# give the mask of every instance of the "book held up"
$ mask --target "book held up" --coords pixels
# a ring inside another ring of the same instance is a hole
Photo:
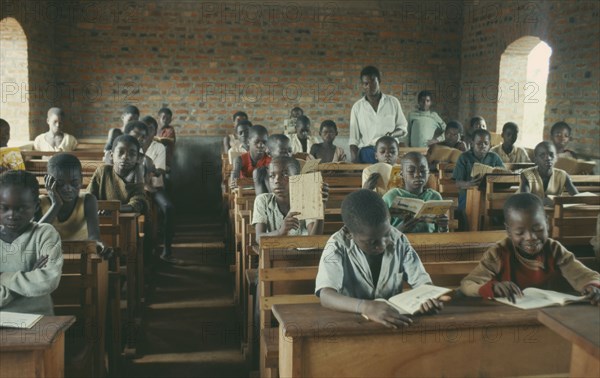
[[[324,207],[322,197],[322,186],[323,180],[321,172],[313,172],[292,176],[289,179],[290,211],[300,213],[296,218],[300,220],[313,219],[324,219]]]
[[[390,213],[395,216],[407,215],[411,215],[415,218],[428,217],[435,217],[446,214],[455,203],[451,200],[436,200],[424,201],[420,199],[401,197],[396,197],[393,201],[390,209]]]

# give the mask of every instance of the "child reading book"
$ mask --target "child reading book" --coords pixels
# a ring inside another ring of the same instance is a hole
[[[344,227],[331,236],[322,254],[316,279],[315,294],[319,297],[322,306],[335,310],[361,314],[366,318],[392,328],[410,325],[413,321],[385,302],[374,300],[379,298],[388,299],[402,292],[404,280],[413,288],[431,284],[431,279],[425,270],[416,252],[402,233],[391,226],[387,206],[377,194],[368,190],[359,190],[348,195],[343,201],[341,211]],[[435,313],[442,309],[443,305],[439,300],[432,298],[424,301],[420,308],[421,313]]]
[[[408,122],[408,135],[407,139],[410,147],[426,147],[429,145],[437,143],[438,139],[444,132],[446,125],[436,112],[430,110],[433,96],[432,92],[425,90],[418,93],[418,110],[409,113]]]
[[[286,156],[282,156],[273,159],[269,165],[269,182],[271,193],[264,193],[256,196],[254,204],[252,224],[256,227],[256,239],[258,243],[263,235],[275,235],[279,236],[284,235],[318,235],[323,233],[323,220],[304,221],[296,218],[300,214],[297,212],[290,211],[290,201],[289,184],[290,176],[296,175],[300,173],[300,166],[297,160],[291,157]],[[324,203],[328,198],[328,187],[323,184],[322,197]]]
[[[579,192],[572,182],[568,174],[564,171],[553,167],[556,160],[556,150],[552,143],[544,141],[535,146],[534,153],[534,162],[537,166],[523,170],[521,178],[520,192],[530,192],[536,195],[543,200],[546,205],[550,206],[552,202],[548,195],[561,196],[566,190],[570,195],[574,195]]]
[[[382,197],[388,207],[391,215],[391,224],[399,230],[405,233],[416,232],[448,232],[448,218],[446,214],[435,216],[414,217],[415,214],[402,211],[397,205],[397,201],[403,198],[419,199],[423,201],[429,201],[442,200],[442,196],[436,191],[429,188],[425,188],[429,175],[429,170],[425,156],[417,152],[409,152],[401,159],[402,171],[402,176],[404,183],[404,188],[393,188]],[[453,201],[449,201],[450,206]]]
[[[573,288],[584,295],[594,304],[600,304],[600,274],[587,268],[576,259],[573,254],[558,242],[548,237],[548,223],[541,198],[529,193],[520,193],[509,198],[504,205],[504,215],[506,223],[507,237],[488,249],[477,267],[461,281],[461,291],[468,296],[479,296],[487,298],[505,297],[514,303],[522,294],[522,290],[529,287],[545,289],[552,288],[558,278],[564,277]]]
[[[399,145],[396,139],[390,136],[383,136],[376,141],[375,148],[375,157],[378,163],[364,169],[362,175],[362,189],[375,190],[382,195],[392,188],[397,187],[397,175],[400,169],[393,170],[392,166],[397,165]],[[380,168],[382,162],[386,166],[385,173],[387,176],[381,174],[382,170]]]
[[[491,151],[499,155],[504,163],[530,163],[530,160],[525,150],[521,147],[514,146],[518,136],[519,129],[517,124],[513,122],[508,122],[503,125],[502,133],[503,143],[496,146],[492,147]]]
[[[311,147],[310,154],[316,159],[320,159],[321,163],[338,162],[342,162],[346,161],[346,156],[343,148],[334,145],[333,143],[338,133],[337,126],[333,120],[326,120],[321,123],[319,134],[323,140],[323,143],[316,143]]]
[[[40,210],[36,215],[38,222],[51,224],[59,233],[62,240],[96,240],[99,254],[106,257],[111,254],[112,248],[105,248],[100,238],[97,201],[95,197],[89,193],[80,193],[82,182],[82,168],[79,159],[71,154],[61,153],[50,158],[47,165],[48,173],[45,179],[45,184],[48,194],[40,197]]]
[[[565,122],[560,121],[554,124],[551,129],[551,139],[556,149],[557,157],[567,157],[571,158],[576,159],[577,157],[574,151],[567,149],[567,146],[571,139],[572,131],[571,127]]]
[[[491,135],[484,127],[473,132],[473,141],[471,149],[463,153],[458,160],[452,176],[456,183],[459,189],[458,209],[463,211],[466,207],[466,189],[478,186],[484,176],[472,177],[471,172],[475,162],[492,167],[504,167],[504,164],[498,155],[490,151]]]
[[[25,171],[10,171],[0,174],[0,311],[53,315],[53,303],[50,295],[58,286],[62,272],[63,260],[61,240],[57,231],[50,224],[39,224],[32,221],[39,202],[39,183],[33,174]]]

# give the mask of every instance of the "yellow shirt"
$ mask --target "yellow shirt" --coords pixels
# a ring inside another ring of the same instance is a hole
[[[528,181],[531,193],[536,195],[541,198],[545,198],[548,195],[556,195],[560,196],[566,189],[566,178],[568,177],[567,173],[563,170],[555,168],[552,169],[552,174],[546,190],[544,192],[543,181],[539,173],[538,166],[523,170],[522,174]]]
[[[513,146],[512,151],[507,155],[502,148],[502,144],[497,145],[491,148],[491,152],[498,154],[504,163],[529,163],[531,162],[526,151],[521,147]]]
[[[79,194],[76,204],[70,217],[63,222],[58,221],[58,217],[51,223],[58,232],[62,240],[66,241],[77,240],[87,240],[88,236],[87,221],[85,217],[85,212],[84,205],[86,193]],[[40,196],[40,205],[43,213],[45,214],[51,208],[51,199],[46,195]]]

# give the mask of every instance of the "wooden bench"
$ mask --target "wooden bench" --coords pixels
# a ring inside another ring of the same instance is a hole
[[[96,241],[63,241],[62,246],[64,262],[61,280],[58,288],[52,293],[56,315],[74,315],[77,319],[76,325],[67,334],[67,349],[77,353],[67,360],[66,369],[70,376],[90,376],[97,377],[106,375],[105,358],[105,347],[106,313],[108,293],[108,262],[101,259],[96,253]]]
[[[560,242],[568,248],[573,248],[588,247],[591,251],[590,240],[596,233],[596,225],[598,214],[600,214],[600,196],[566,196],[564,197],[556,197],[553,199],[554,203],[554,212],[552,220],[552,238]]]

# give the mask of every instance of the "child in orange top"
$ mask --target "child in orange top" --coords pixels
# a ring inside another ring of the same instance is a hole
[[[547,289],[551,288],[557,278],[564,277],[574,289],[582,293],[595,305],[600,303],[600,274],[587,268],[558,242],[548,237],[548,225],[541,198],[529,193],[520,193],[509,198],[505,203],[504,212],[508,237],[490,248],[484,255],[480,263],[461,283],[461,291],[469,296],[480,296],[488,298],[506,297],[514,303],[516,297],[522,296],[522,290],[528,287]]]
[[[255,125],[250,128],[249,133],[249,151],[236,158],[233,164],[233,170],[231,174],[231,180],[230,185],[233,187],[237,187],[237,178],[250,178],[253,176],[253,172],[255,168],[266,166],[270,163],[271,159],[266,152],[266,147],[268,135],[267,129],[263,126],[259,125]]]

